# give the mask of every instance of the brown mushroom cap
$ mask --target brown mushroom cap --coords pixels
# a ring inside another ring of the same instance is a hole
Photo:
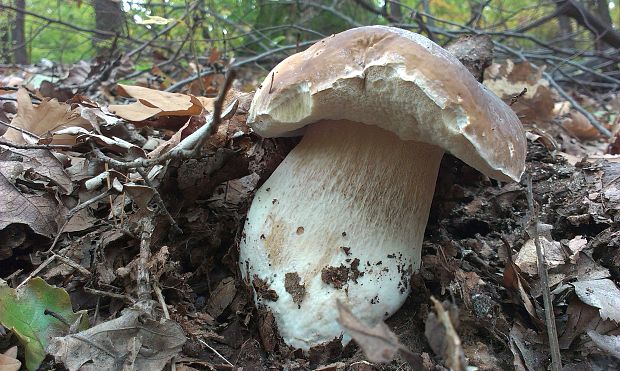
[[[268,137],[295,135],[307,124],[327,119],[336,120],[343,119],[380,127],[396,134],[402,139],[424,142],[441,147],[488,176],[501,180],[519,180],[524,170],[526,140],[520,121],[508,105],[478,82],[456,58],[435,43],[420,35],[401,29],[383,26],[367,26],[349,30],[323,39],[304,51],[288,57],[271,71],[254,97],[247,123],[260,135]]]

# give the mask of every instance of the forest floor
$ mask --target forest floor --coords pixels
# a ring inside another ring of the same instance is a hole
[[[562,109],[563,102],[554,95],[536,96],[519,102],[531,111],[523,113],[528,142],[527,171],[520,183],[499,183],[484,176],[448,154],[443,159],[424,241],[422,268],[412,278],[412,293],[402,308],[386,322],[401,343],[382,340],[367,346],[409,349],[385,365],[371,362],[355,341],[343,348],[335,342],[306,354],[286,346],[279,338],[271,316],[254,308],[250,289],[238,274],[238,242],[246,212],[255,191],[295,145],[298,139],[262,139],[251,132],[245,121],[251,100],[252,72],[246,72],[224,98],[223,107],[227,113],[196,159],[172,156],[162,163],[123,169],[110,160],[133,160],[149,152],[150,159],[171,151],[206,122],[216,102],[214,98],[167,97],[155,91],[135,91],[127,86],[123,94],[148,103],[127,112],[117,106],[94,103],[94,99],[125,103],[110,87],[101,87],[93,97],[65,93],[59,82],[26,92],[6,89],[0,120],[11,124],[0,143],[0,244],[0,275],[9,285],[0,289],[0,299],[14,297],[19,290],[38,290],[36,276],[68,293],[73,312],[86,310],[91,332],[80,332],[72,319],[64,329],[45,331],[43,353],[36,359],[37,347],[24,347],[25,339],[35,336],[0,318],[0,353],[17,344],[17,360],[42,359],[44,368],[72,367],[88,362],[103,368],[135,362],[144,367],[162,367],[173,356],[178,370],[205,369],[275,369],[368,370],[445,369],[447,360],[462,350],[469,365],[482,370],[547,370],[551,352],[543,308],[543,291],[536,263],[536,239],[544,247],[562,360],[565,369],[600,370],[619,368],[620,346],[620,292],[614,282],[620,282],[620,159],[617,146],[589,130],[574,127],[576,113]],[[459,337],[446,332],[437,321],[432,296],[442,302]],[[620,102],[617,96],[607,96],[591,106],[613,111]],[[165,321],[144,322],[127,315],[127,307]],[[8,68],[0,73],[4,87],[8,78],[24,75]],[[137,339],[152,351],[147,355],[131,350]],[[155,301],[147,308],[136,306],[145,295]],[[40,305],[32,296],[23,303],[27,308]],[[78,346],[71,340],[72,333],[87,339]],[[533,206],[528,203],[528,178],[532,183]],[[532,232],[534,215],[539,219],[538,237]],[[39,325],[46,329],[51,326],[49,314]],[[159,109],[155,118],[147,118],[153,108]],[[60,97],[61,103],[43,97]],[[512,81],[518,93],[520,83]],[[111,320],[121,317],[121,325]]]

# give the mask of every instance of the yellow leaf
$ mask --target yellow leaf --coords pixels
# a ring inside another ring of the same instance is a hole
[[[140,19],[135,21],[136,24],[140,24],[145,25],[152,24],[165,25],[175,20],[161,17],[159,16],[146,16],[146,19]]]

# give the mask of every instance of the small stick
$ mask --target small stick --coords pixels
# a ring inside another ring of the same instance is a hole
[[[549,285],[548,273],[545,265],[543,249],[541,245],[538,229],[539,224],[538,219],[538,214],[534,204],[533,195],[532,179],[530,174],[527,175],[527,197],[528,207],[531,214],[531,222],[534,226],[533,231],[535,244],[536,248],[538,272],[540,277],[540,282],[542,290],[544,305],[545,319],[549,341],[552,361],[551,366],[551,370],[558,371],[562,370],[562,364],[555,319],[553,309],[552,300]]]
[[[159,286],[157,282],[153,282],[152,286],[155,293],[162,308],[164,316],[166,319],[170,319],[170,317],[168,309],[160,287]]]
[[[527,88],[524,88],[520,93],[516,95],[511,97],[511,102],[510,100],[509,106],[511,106],[515,103],[522,97],[527,93]]]
[[[50,310],[46,309],[44,311],[45,316],[46,314],[55,318],[68,327],[71,327],[71,324],[61,315],[60,314]]]
[[[155,293],[162,308],[164,315],[165,319],[170,319],[170,317],[166,303],[161,290],[157,282],[153,282],[152,286]],[[176,371],[176,361],[175,357],[172,357],[170,361],[171,371]]]
[[[114,188],[110,188],[99,195],[94,197],[91,199],[79,204],[69,211],[67,214],[65,223],[61,226],[57,233],[51,246],[42,254],[47,254],[52,253],[52,251],[55,247],[61,235],[68,224],[71,218],[77,214],[80,210],[84,208],[105,198],[112,193],[115,192]]]
[[[141,175],[145,184],[153,190],[155,199],[159,207],[159,211],[165,215],[174,231],[178,234],[183,234],[183,232],[167,209],[163,199],[157,189],[152,183],[148,177],[148,174],[141,168],[136,168],[137,172]]]
[[[129,296],[121,294],[118,294],[110,292],[99,290],[87,287],[84,287],[84,291],[85,291],[91,294],[101,296],[105,296],[125,301],[129,303],[134,304],[135,300]]]
[[[57,255],[52,255],[35,269],[34,271],[29,274],[27,278],[18,285],[15,289],[16,290],[17,290],[23,286],[54,260],[56,259]]]
[[[150,275],[148,269],[148,265],[151,255],[151,239],[154,229],[153,220],[147,217],[144,217],[141,223],[141,239],[139,257],[137,268],[137,293],[138,301],[143,302],[151,299],[151,294]]]
[[[38,140],[39,140],[42,138],[37,135],[23,128],[18,127],[6,122],[2,121],[0,121],[0,124],[8,127],[21,132]]]
[[[52,252],[56,258],[66,265],[68,265],[78,271],[84,275],[88,277],[92,276],[92,273],[88,270],[76,262],[66,257]]]
[[[0,140],[0,145],[2,145],[13,148],[20,149],[49,149],[47,150],[56,149],[64,149],[68,150],[72,149],[72,146],[68,145],[57,145],[49,144],[45,145],[35,144],[18,144],[3,140]]]
[[[198,339],[199,341],[218,356],[230,366],[234,367],[235,366],[231,363],[216,350],[209,345],[204,341],[200,339]]]

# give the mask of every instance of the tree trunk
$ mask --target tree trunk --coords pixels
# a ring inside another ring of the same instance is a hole
[[[609,10],[608,0],[596,0],[596,2],[594,10],[601,21],[610,29],[612,29],[612,22]],[[598,38],[596,39],[595,45],[597,50],[605,50],[606,44]]]
[[[123,21],[124,19],[121,7],[121,1],[109,0],[92,0],[93,7],[95,12],[95,25],[98,30],[111,32],[119,34],[122,32]],[[105,55],[110,53],[111,51],[110,37],[95,35],[92,41],[98,55]]]
[[[395,19],[399,21],[402,21],[402,11],[401,4],[398,2],[389,2],[389,13],[392,19]]]
[[[570,18],[564,15],[560,15],[558,18],[560,31],[560,35],[562,39],[561,43],[560,43],[562,47],[566,48],[575,49],[575,44],[574,40],[571,36],[573,33],[573,28],[571,23]]]
[[[423,10],[426,14],[433,15],[431,14],[430,5],[430,0],[421,0],[422,8],[423,6]],[[428,26],[433,27],[434,25],[434,20],[429,18],[427,18],[426,21],[428,25]]]
[[[12,45],[14,61],[17,64],[28,64],[28,58],[25,39],[25,18],[24,14],[20,12],[15,12],[15,21],[14,25],[12,29]],[[15,6],[20,9],[25,9],[25,0],[15,0]]]
[[[620,48],[620,32],[615,30],[608,26],[596,15],[587,10],[585,7],[575,0],[553,0],[556,6],[559,14],[568,16],[576,21],[580,25],[591,31],[595,36],[609,45],[616,48]]]

